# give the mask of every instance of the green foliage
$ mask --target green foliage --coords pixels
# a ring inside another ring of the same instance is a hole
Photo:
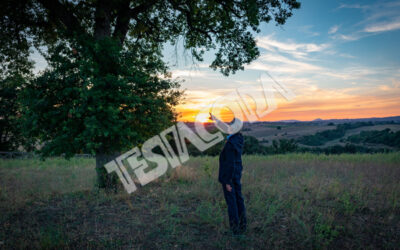
[[[166,68],[161,60],[157,60],[146,55],[148,48],[136,48],[142,51],[130,50],[122,50],[111,40],[102,40],[101,42],[79,46],[81,42],[77,42],[71,51],[69,44],[65,43],[60,43],[50,49],[48,61],[51,66],[25,88],[25,94],[23,100],[25,116],[25,130],[28,136],[36,138],[43,144],[41,151],[44,156],[55,155],[66,153],[67,157],[80,152],[96,153],[101,152],[116,152],[130,147],[150,137],[170,125],[175,118],[172,107],[178,103],[180,92],[175,89],[179,86],[177,82],[157,77],[157,74],[165,73]],[[101,61],[107,61],[107,64],[97,63],[98,56],[104,57]]]
[[[340,138],[344,136],[347,130],[353,129],[365,126],[371,126],[375,125],[371,122],[357,122],[353,123],[346,123],[337,125],[337,128],[332,130],[327,130],[319,132],[318,132],[314,135],[309,135],[301,137],[298,141],[299,143],[310,146],[319,146],[323,145],[327,142],[336,139]]]
[[[292,139],[289,140],[285,139],[280,139],[279,141],[273,140],[272,147],[272,151],[271,153],[281,154],[283,153],[296,152],[297,148],[297,143]]]
[[[337,129],[346,130],[355,129],[361,127],[368,126],[372,126],[375,124],[372,122],[356,122],[352,123],[348,123],[340,124],[337,125]]]
[[[292,10],[300,8],[300,3],[294,0],[222,1],[190,1],[160,0],[132,1],[128,0],[114,1],[65,1],[25,0],[19,1],[5,0],[0,4],[2,31],[0,56],[2,71],[16,61],[18,65],[24,65],[28,61],[29,47],[35,47],[46,59],[49,65],[46,70],[27,82],[23,92],[23,120],[25,136],[33,141],[26,145],[40,144],[40,152],[43,157],[65,153],[67,158],[81,152],[87,152],[99,155],[112,155],[148,139],[170,125],[175,119],[173,108],[178,102],[181,95],[177,81],[171,80],[161,52],[165,43],[176,45],[179,40],[183,40],[184,49],[189,51],[195,60],[202,61],[206,51],[215,50],[215,58],[209,67],[226,75],[242,69],[260,55],[254,36],[259,31],[260,23],[274,20],[280,26],[292,15]],[[98,168],[106,162],[98,160]],[[103,169],[97,172],[104,176]]]
[[[335,145],[327,147],[320,147],[306,148],[300,147],[298,151],[299,152],[321,153],[330,154],[341,154],[348,153],[352,154],[363,153],[385,153],[392,152],[392,150],[387,149],[383,148],[379,148],[367,147],[353,144],[349,143],[347,143],[343,146],[344,145]]]
[[[297,152],[298,148],[297,144],[293,139],[289,140],[283,139],[273,141],[272,146],[263,146],[255,137],[243,135],[244,141],[243,153],[248,155],[253,154],[281,154],[293,152]],[[207,155],[211,156],[215,156],[219,155],[224,145],[225,141],[223,141],[212,147],[203,152],[200,152],[191,144],[188,145],[188,150],[191,156]]]
[[[225,76],[243,68],[243,65],[256,59],[259,54],[253,34],[259,32],[259,24],[273,20],[280,26],[292,15],[292,11],[300,7],[300,3],[294,0],[276,1],[267,0],[257,1],[193,1],[179,2],[173,0],[163,1],[55,1],[33,0],[14,1],[6,0],[1,3],[2,45],[0,52],[0,58],[6,67],[13,65],[12,61],[26,64],[30,48],[35,47],[47,60],[49,67],[29,83],[23,98],[26,136],[39,141],[44,146],[42,152],[43,156],[66,153],[67,158],[78,152],[101,152],[112,153],[142,141],[168,126],[175,119],[172,108],[177,103],[181,93],[175,90],[179,85],[168,78],[167,68],[163,61],[162,50],[164,43],[176,44],[183,36],[184,48],[190,51],[196,61],[202,61],[204,53],[209,50],[216,51],[215,58],[211,65],[214,70],[219,69]]]
[[[379,131],[378,130],[370,131],[361,131],[359,134],[350,136],[346,139],[349,141],[353,143],[364,143],[381,144],[398,148],[400,147],[400,131],[394,132],[387,128],[387,129]]]
[[[19,12],[21,8],[27,11],[32,6],[26,5],[25,1],[2,1],[0,4],[0,84],[0,151],[12,151],[17,149],[24,141],[21,131],[22,131],[21,125],[19,119],[21,115],[21,106],[19,101],[21,90],[32,77],[31,71],[33,67],[33,62],[29,60],[30,48],[30,44],[18,29],[26,24],[27,20],[32,17],[32,13],[27,13],[21,16]],[[11,15],[15,15],[15,18],[6,18]]]
[[[314,135],[310,135],[304,136],[298,140],[300,142],[299,143],[310,146],[319,146],[323,145],[328,141],[336,139],[344,136],[345,132],[345,130],[341,129],[335,129],[333,130],[327,130],[320,132],[318,132]]]
[[[117,1],[61,1],[28,0],[18,1],[6,0],[2,5],[3,22],[7,23],[9,27],[20,32],[20,41],[29,46],[34,45],[38,48],[52,44],[62,39],[70,40],[76,34],[87,35],[98,40],[106,37],[111,38],[124,46],[127,41],[144,41],[151,46],[158,46],[168,42],[175,44],[180,36],[184,38],[184,48],[189,50],[195,60],[202,61],[205,51],[215,50],[215,58],[210,66],[214,69],[219,69],[223,74],[227,75],[242,69],[244,64],[248,64],[259,56],[259,51],[256,46],[254,34],[260,32],[259,26],[262,22],[267,23],[274,20],[277,25],[283,25],[292,14],[294,9],[300,8],[300,3],[295,0],[222,1],[199,0],[191,1],[160,0],[146,1],[131,1],[127,0]]]
[[[0,151],[10,151],[17,150],[18,146],[22,145],[24,140],[22,134],[22,130],[20,122],[21,110],[19,101],[19,97],[21,92],[21,85],[27,82],[24,77],[19,74],[10,75],[0,79],[0,146]]]
[[[299,153],[304,153],[306,152],[320,154],[340,154],[375,153],[385,153],[392,152],[393,150],[382,148],[378,148],[368,147],[357,145],[351,143],[347,143],[344,145],[335,145],[327,147],[300,147],[294,139],[285,139],[273,140],[271,146],[265,146],[260,143],[267,143],[267,140],[258,141],[255,137],[249,136],[244,135],[244,145],[243,154],[251,155],[256,154],[264,155],[283,154],[298,152]],[[221,152],[224,142],[220,142],[220,143],[203,152],[198,151],[193,145],[189,144],[188,149],[191,156],[202,156],[200,155],[217,156]],[[171,140],[171,146],[173,143]]]
[[[243,154],[263,154],[265,151],[265,149],[255,137],[249,136],[244,136],[244,143]]]

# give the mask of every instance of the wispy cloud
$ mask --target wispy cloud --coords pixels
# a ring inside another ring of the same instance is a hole
[[[328,33],[329,34],[333,34],[337,32],[339,28],[339,26],[337,25],[332,26],[329,30]]]
[[[183,119],[190,120],[202,104],[207,103],[210,98],[215,98],[215,87],[226,90],[236,86],[245,86],[255,83],[257,75],[264,71],[270,72],[279,82],[283,83],[295,92],[297,97],[293,102],[287,103],[277,95],[279,109],[266,119],[269,120],[294,119],[304,120],[319,118],[348,118],[398,115],[400,110],[397,104],[400,102],[400,69],[392,64],[381,64],[373,66],[373,62],[363,62],[359,53],[341,45],[345,42],[350,42],[385,32],[400,29],[400,19],[397,14],[400,6],[400,0],[399,4],[393,3],[362,5],[363,4],[353,5],[342,4],[338,9],[352,8],[352,13],[357,13],[350,19],[361,18],[352,25],[347,25],[349,20],[345,19],[341,22],[330,23],[326,30],[319,30],[319,34],[313,32],[311,25],[304,25],[298,28],[301,34],[301,38],[291,37],[293,39],[280,39],[280,33],[257,37],[257,44],[261,51],[261,56],[249,65],[245,65],[245,73],[238,72],[237,78],[224,79],[213,76],[215,83],[211,84],[209,73],[208,64],[198,64],[201,73],[207,76],[199,76],[209,88],[203,91],[200,87],[199,80],[195,80],[191,83],[194,91],[187,92],[188,102],[178,108],[183,112]],[[191,75],[187,72],[179,72],[180,76]],[[214,95],[209,94],[211,88]],[[348,55],[349,51],[355,55]],[[222,92],[216,96],[223,96]]]
[[[206,73],[201,71],[195,70],[174,70],[170,73],[172,73],[172,77],[201,77],[206,75]]]
[[[372,32],[370,33],[378,32],[382,32],[395,30],[400,29],[400,20],[394,20],[396,21],[380,23],[375,24],[371,24],[364,29],[365,32]]]
[[[260,57],[260,59],[255,63],[248,66],[249,69],[265,70],[284,73],[296,73],[313,72],[322,70],[322,68],[316,65],[298,60],[292,59],[276,53],[269,53]]]
[[[297,43],[293,41],[287,42],[278,40],[270,36],[266,36],[259,39],[258,41],[261,47],[270,51],[264,54],[256,61],[247,66],[246,69],[270,71],[279,74],[285,74],[292,77],[303,77],[306,75],[311,78],[323,78],[327,81],[333,82],[342,81],[340,84],[344,84],[343,81],[347,81],[348,84],[353,84],[362,81],[370,82],[378,77],[382,77],[382,74],[393,75],[393,69],[370,67],[359,65],[353,65],[349,67],[332,68],[324,65],[330,65],[325,61],[317,58],[322,54],[350,58],[355,58],[353,56],[336,51],[333,46],[329,44]],[[310,84],[318,85],[315,79]],[[347,36],[346,39],[354,39]],[[299,53],[304,56],[298,57]]]
[[[319,36],[321,34],[312,30],[313,26],[311,25],[306,25],[304,26],[299,27],[299,30],[311,37]]]
[[[384,2],[379,1],[372,4],[367,4],[363,5],[359,4],[341,4],[337,9],[351,8],[354,9],[360,9],[364,15],[364,19],[357,23],[352,26],[354,27],[349,27],[351,31],[347,34],[338,34],[336,30],[332,27],[329,33],[334,34],[333,38],[345,41],[355,41],[368,36],[400,29],[400,20],[399,16],[400,10],[400,1]]]
[[[371,8],[371,7],[367,5],[355,4],[340,4],[340,6],[336,9],[342,9],[346,8],[353,9],[362,9],[362,10]]]
[[[274,39],[272,35],[268,36],[260,37],[257,40],[257,45],[262,48],[266,49],[270,51],[278,51],[290,54],[293,56],[298,57],[303,57],[307,55],[308,53],[317,52],[321,51],[329,47],[329,44],[302,43],[297,43],[290,41],[286,42],[282,42],[275,39]]]
[[[362,35],[358,33],[358,34],[356,33],[354,34],[348,34],[346,35],[342,34],[338,34],[333,37],[335,38],[346,41],[354,41],[358,40],[362,37],[363,37]]]

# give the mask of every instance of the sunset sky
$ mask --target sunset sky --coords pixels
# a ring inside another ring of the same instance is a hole
[[[266,121],[289,120],[294,119],[303,121],[316,119],[380,117],[400,115],[400,1],[344,1],[300,0],[302,7],[294,13],[284,26],[276,26],[273,22],[261,25],[261,33],[256,35],[261,54],[257,60],[245,66],[245,70],[227,77],[216,71],[211,70],[208,66],[213,58],[213,51],[207,54],[204,62],[198,63],[193,62],[192,57],[179,46],[166,45],[164,51],[165,59],[170,66],[173,77],[183,80],[182,89],[186,89],[185,102],[177,107],[181,121],[192,121],[200,108],[209,105],[216,99],[239,88],[251,87],[258,83],[260,75],[266,71],[278,81],[292,90],[296,96],[290,103],[277,95],[278,105],[276,110],[262,119]],[[43,59],[35,52],[31,58],[36,61],[36,71],[46,67]]]
[[[212,53],[208,54],[204,62],[193,64],[191,57],[178,48],[166,46],[165,57],[170,63],[173,75],[186,81],[181,85],[186,91],[185,103],[176,108],[181,114],[180,120],[191,122],[201,106],[210,104],[215,99],[233,91],[238,88],[257,84],[260,75],[266,70],[278,81],[284,84],[296,94],[295,99],[289,102],[280,98],[277,109],[262,120],[271,121],[294,119],[299,120],[310,120],[314,119],[380,117],[400,115],[400,1],[337,1],[303,0],[301,9],[296,11],[284,26],[277,26],[272,22],[261,26],[261,33],[256,35],[261,54],[258,60],[246,66],[244,70],[228,77],[208,68],[212,58]]]

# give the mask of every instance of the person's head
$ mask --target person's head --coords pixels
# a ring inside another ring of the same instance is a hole
[[[232,133],[229,134],[234,134],[240,132],[243,126],[243,122],[239,119],[234,117],[228,124],[230,126]]]

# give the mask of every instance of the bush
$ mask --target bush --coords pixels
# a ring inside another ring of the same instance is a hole
[[[400,131],[394,132],[392,132],[388,127],[387,129],[379,131],[378,130],[370,131],[363,131],[356,135],[349,136],[347,139],[349,142],[356,143],[366,143],[381,144],[393,147],[399,148],[400,146]]]
[[[326,142],[340,138],[344,136],[347,130],[353,129],[365,126],[370,126],[375,125],[371,122],[356,122],[354,123],[346,123],[337,125],[337,128],[332,130],[327,130],[319,132],[318,132],[314,135],[309,135],[301,137],[298,141],[299,143],[310,146],[320,146],[325,144]]]

